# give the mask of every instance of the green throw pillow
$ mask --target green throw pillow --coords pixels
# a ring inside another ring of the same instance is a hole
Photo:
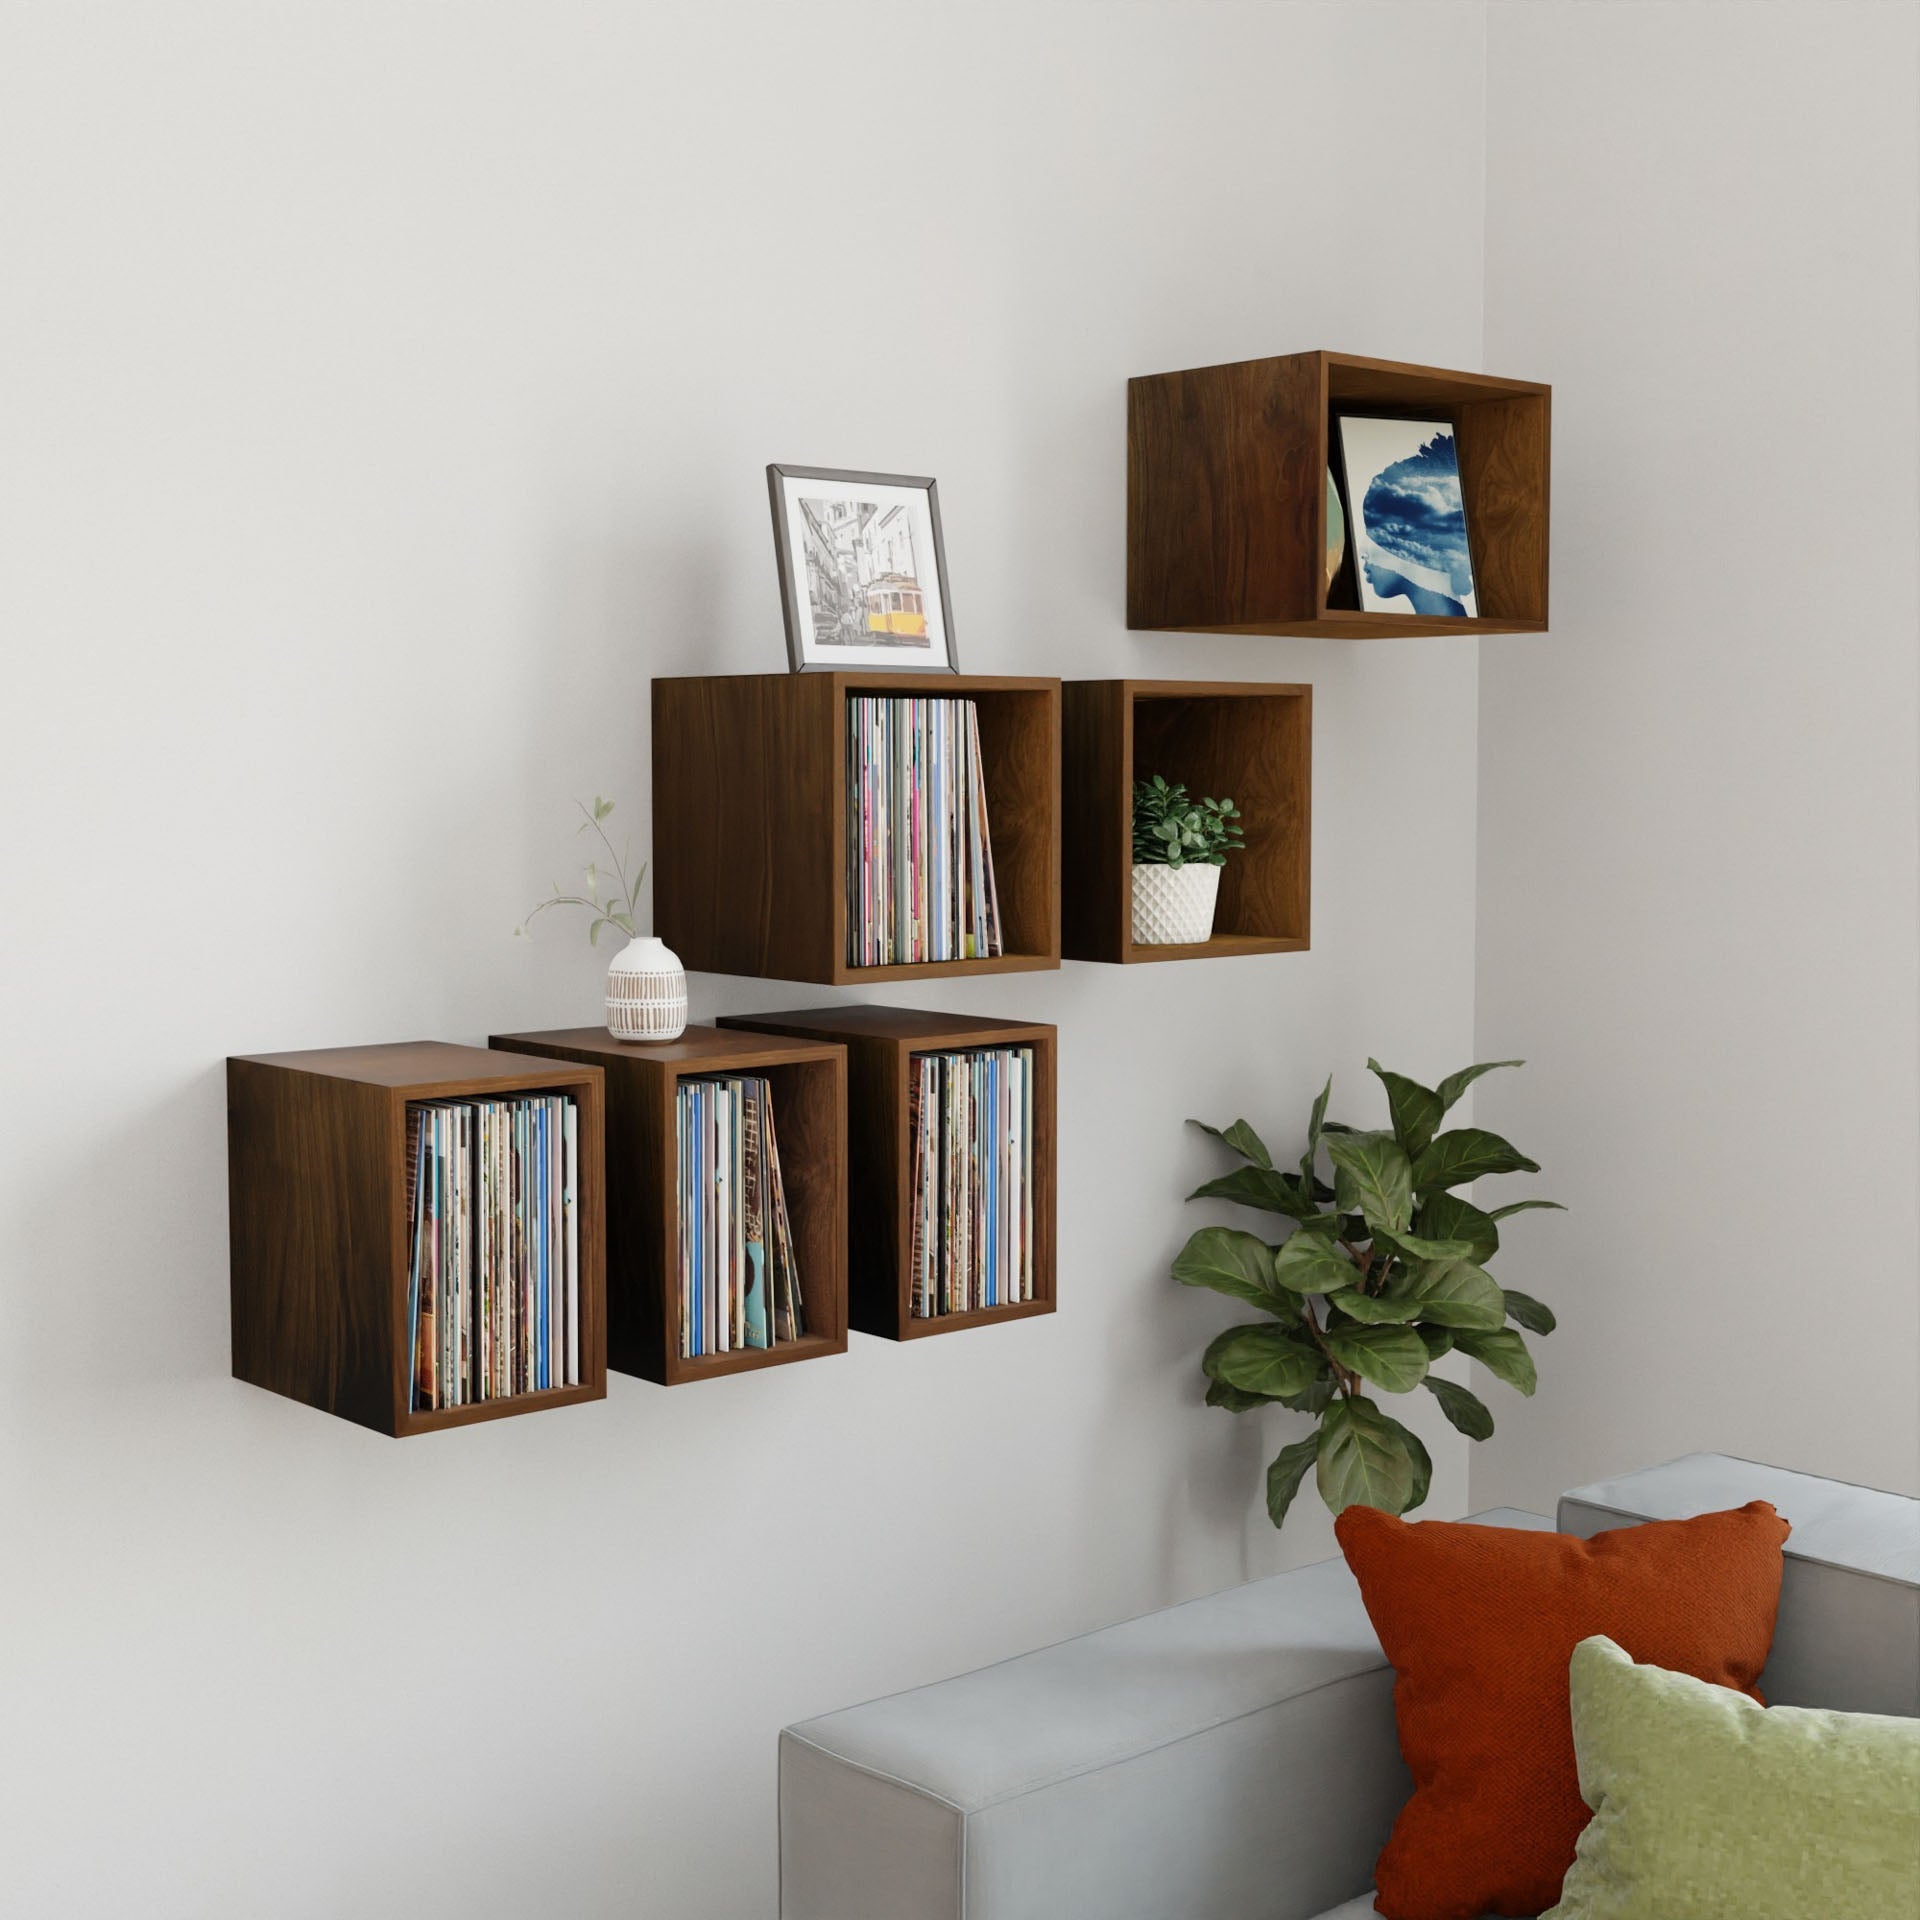
[[[1549,1920],[1883,1920],[1920,1914],[1920,1719],[1784,1707],[1764,1708],[1739,1693],[1631,1660],[1612,1640],[1596,1635],[1575,1647],[1570,1666],[1572,1719],[1581,1794],[1593,1813]]]

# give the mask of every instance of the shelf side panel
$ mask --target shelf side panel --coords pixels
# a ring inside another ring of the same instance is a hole
[[[1121,962],[1126,944],[1131,856],[1131,774],[1129,702],[1124,682],[1067,682],[1062,691],[1063,848],[1062,853],[1062,951],[1069,959]]]
[[[1456,437],[1475,573],[1476,601],[1482,618],[1546,627],[1548,619],[1550,400],[1544,393],[1463,405],[1456,410]]]

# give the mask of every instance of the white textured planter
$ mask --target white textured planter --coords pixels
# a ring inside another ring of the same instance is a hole
[[[609,965],[606,1004],[607,1028],[613,1037],[622,1041],[661,1042],[677,1039],[687,1026],[687,979],[677,956],[656,936],[639,936],[631,940]]]
[[[1157,864],[1134,864],[1132,868],[1132,939],[1135,944],[1201,944],[1211,937],[1221,871],[1218,866],[1203,862],[1175,868]]]

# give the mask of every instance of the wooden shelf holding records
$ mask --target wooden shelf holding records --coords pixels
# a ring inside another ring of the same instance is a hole
[[[1057,1092],[1056,1030],[1054,1026],[872,1005],[846,1005],[809,1010],[724,1017],[720,1025],[729,1030],[836,1043],[846,1049],[851,1183],[849,1198],[849,1320],[855,1331],[907,1341],[1055,1311],[1056,1298]],[[913,1152],[910,1131],[910,1077],[914,1056],[1001,1047],[1031,1047],[1034,1059],[1032,1298],[969,1311],[917,1317],[911,1311]]]
[[[235,1377],[389,1435],[406,1436],[605,1397],[606,1386],[601,1074],[593,1067],[426,1041],[228,1059],[228,1114],[232,1372]],[[492,1100],[531,1093],[564,1094],[578,1105],[579,1384],[434,1410],[413,1407],[406,1109],[414,1101]]]
[[[788,1040],[692,1025],[673,1043],[618,1042],[601,1027],[495,1036],[494,1046],[601,1069],[605,1077],[607,1189],[607,1357],[612,1368],[667,1386],[846,1352],[847,1067],[845,1049],[820,1039]],[[679,1159],[676,1117],[682,1079],[734,1074],[762,1077],[770,1084],[775,1136],[802,1297],[804,1334],[795,1340],[688,1357],[681,1352]]]
[[[655,928],[689,969],[835,985],[1051,968],[1060,964],[1060,683],[1057,679],[878,671],[655,679],[652,694]],[[969,699],[975,703],[1004,951],[993,956],[903,965],[856,966],[848,958],[848,702],[856,695]]]
[[[1129,628],[1344,638],[1542,632],[1548,625],[1551,387],[1539,383],[1319,351],[1132,378],[1129,382],[1127,596]],[[1326,483],[1334,417],[1343,412],[1453,422],[1478,611],[1472,618],[1361,610],[1351,595],[1330,594],[1326,574]]]

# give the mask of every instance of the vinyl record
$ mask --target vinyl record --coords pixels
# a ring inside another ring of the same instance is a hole
[[[1326,584],[1330,588],[1341,570],[1346,551],[1346,525],[1338,491],[1329,467],[1326,476],[1326,531],[1325,576]]]

